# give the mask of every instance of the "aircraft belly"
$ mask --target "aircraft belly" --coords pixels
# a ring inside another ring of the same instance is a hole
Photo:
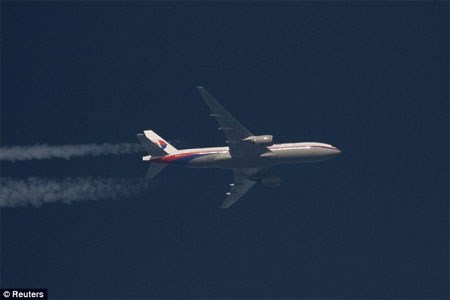
[[[193,158],[187,165],[188,167],[199,168],[215,167],[219,167],[224,164],[231,160],[231,156],[227,153],[213,153],[215,154],[210,154]]]
[[[229,153],[222,153],[218,154],[213,154],[197,157],[192,159],[187,165],[188,167],[197,168],[205,168],[212,167],[229,169],[242,168],[254,168],[265,167],[269,165],[267,159],[262,158],[258,157],[252,158],[232,158]]]
[[[275,163],[299,163],[314,162],[321,161],[329,159],[327,152],[325,152],[321,149],[315,149],[311,148],[311,149],[304,148],[300,149],[284,150],[274,151],[275,155],[274,159]]]

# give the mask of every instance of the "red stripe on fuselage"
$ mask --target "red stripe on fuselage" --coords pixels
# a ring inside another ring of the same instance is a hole
[[[174,154],[165,156],[154,160],[155,162],[168,163],[174,163],[180,160],[181,160],[185,161],[190,159],[188,158],[194,158],[205,155],[220,153],[219,151],[203,151],[199,152],[191,152]]]
[[[192,152],[190,153],[185,153],[169,155],[162,157],[156,160],[155,161],[167,163],[173,162],[173,161],[191,156],[192,155],[201,154],[199,153]]]

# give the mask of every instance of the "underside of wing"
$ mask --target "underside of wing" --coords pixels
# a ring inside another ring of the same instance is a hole
[[[211,115],[216,119],[219,125],[219,129],[223,131],[226,136],[228,145],[230,150],[230,154],[234,157],[252,156],[259,155],[267,151],[267,148],[252,143],[253,134],[238,121],[212,96],[208,92],[205,88],[198,86],[197,88],[211,111]]]
[[[239,142],[253,134],[247,129],[228,112],[205,88],[198,86],[197,88],[201,95],[212,112],[211,116],[215,117],[220,126],[219,130],[223,130],[228,139],[229,143],[235,142]]]
[[[245,179],[237,179],[239,180],[235,180],[232,184],[230,192],[227,193],[227,196],[221,207],[222,208],[228,208],[231,206],[244,195],[247,191],[251,189],[256,182],[251,180]]]
[[[256,177],[268,171],[264,168],[249,168],[247,169],[233,169],[234,176],[234,180],[232,184],[230,184],[231,189],[227,194],[227,196],[221,207],[222,208],[228,208],[234,204],[238,200],[254,186],[257,181]]]

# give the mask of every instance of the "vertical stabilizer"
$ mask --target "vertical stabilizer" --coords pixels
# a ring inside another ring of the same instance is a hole
[[[147,130],[142,134],[137,134],[137,138],[147,151],[151,157],[160,157],[177,152],[177,149],[171,145],[165,140],[158,135],[152,130]],[[151,160],[149,158],[143,160]]]
[[[172,154],[178,151],[178,150],[161,137],[153,131],[151,130],[145,130],[144,133],[145,137],[151,141],[161,149],[167,153],[168,154]]]
[[[142,158],[145,161],[151,162],[145,177],[147,179],[152,179],[168,165],[156,162],[152,162],[153,159],[177,152],[178,150],[161,137],[151,130],[147,130],[143,133],[137,134],[137,138],[147,151],[149,155]]]

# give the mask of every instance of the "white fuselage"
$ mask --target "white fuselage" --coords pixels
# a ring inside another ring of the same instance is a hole
[[[151,161],[173,165],[185,166],[195,168],[209,168],[207,167],[232,169],[241,168],[253,168],[268,167],[279,164],[290,163],[296,163],[315,162],[330,159],[340,154],[340,150],[333,146],[328,144],[312,142],[303,142],[299,143],[291,143],[277,144],[267,147],[270,151],[253,158],[246,157],[241,159],[238,157],[231,156],[228,147],[217,147],[190,149],[179,150],[175,153],[151,160]]]

